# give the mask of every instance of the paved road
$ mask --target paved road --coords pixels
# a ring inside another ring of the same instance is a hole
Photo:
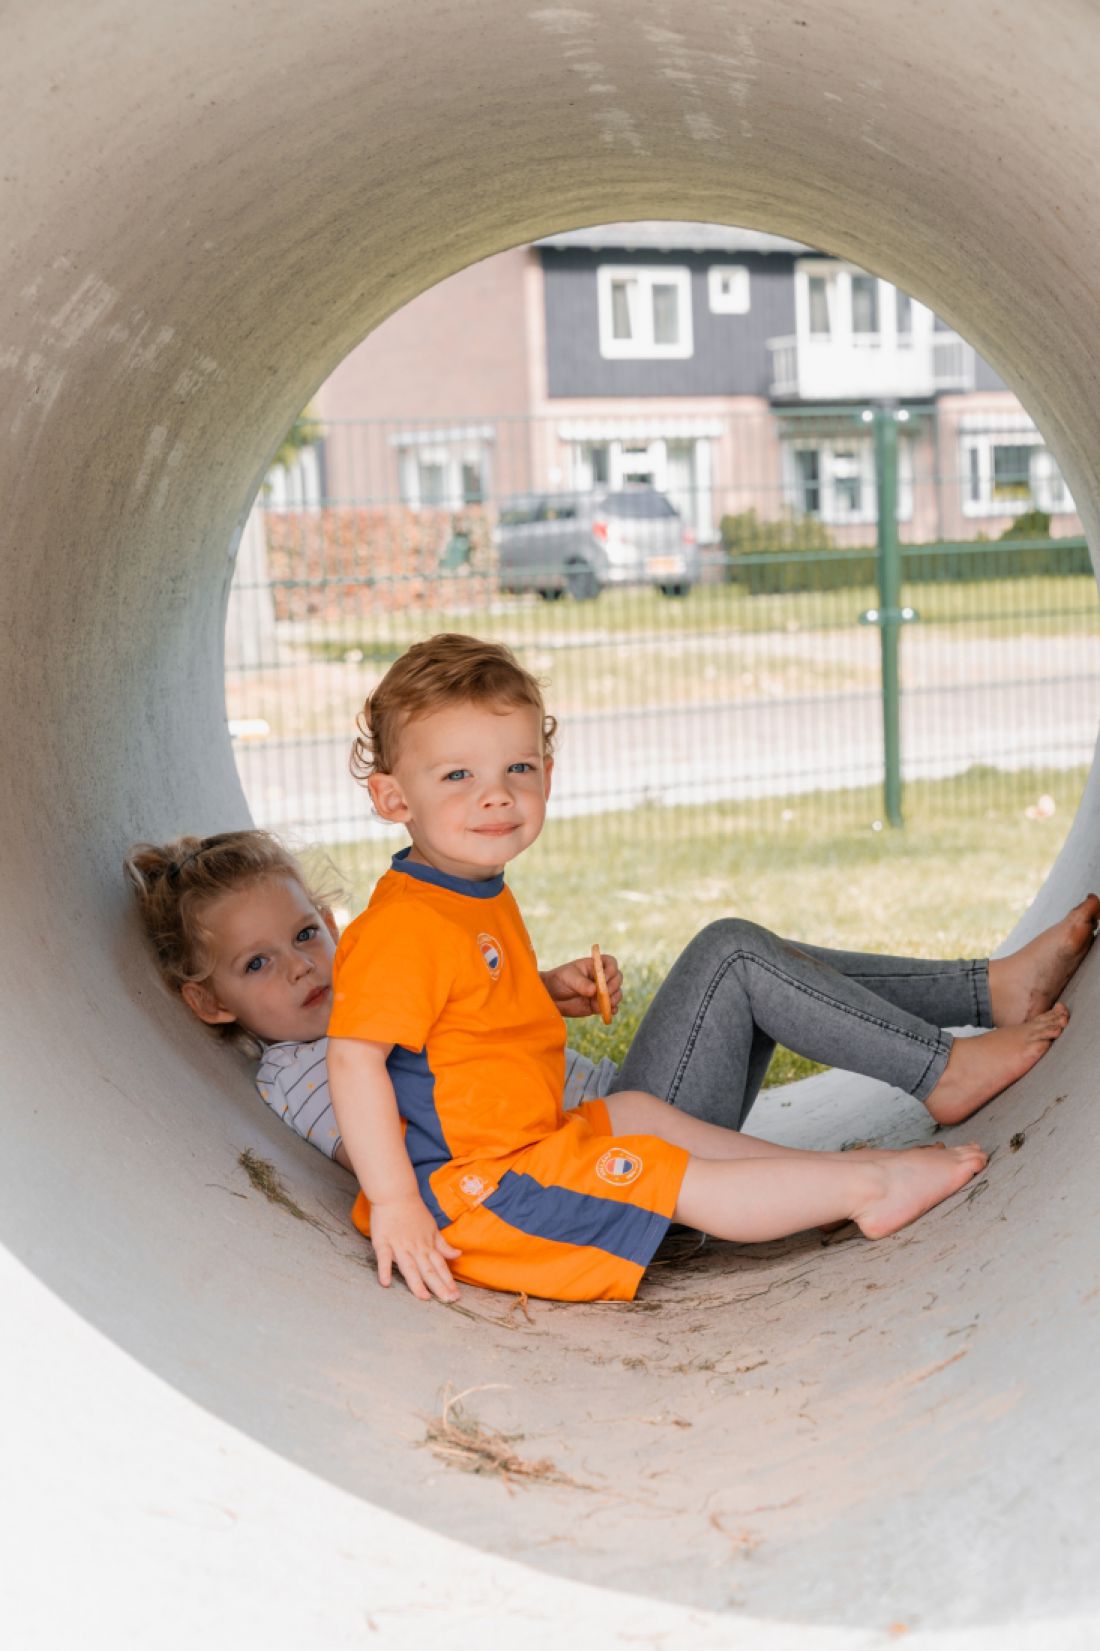
[[[875,784],[882,776],[881,707],[877,693],[857,693],[567,718],[561,725],[552,808],[556,816],[597,813],[647,802],[667,804],[746,798]],[[978,763],[1010,769],[1041,764],[1064,768],[1091,761],[1100,715],[1100,676],[1075,674],[1025,683],[1002,683],[910,691],[903,697],[903,768],[907,778],[941,777]],[[352,840],[382,829],[371,824],[363,795],[347,774],[347,737],[293,741],[274,739],[238,742],[236,755],[243,785],[258,823],[313,839]]]

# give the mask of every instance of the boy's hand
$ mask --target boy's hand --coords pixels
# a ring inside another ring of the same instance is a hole
[[[379,1281],[385,1288],[391,1284],[393,1266],[395,1262],[409,1290],[419,1299],[428,1300],[432,1295],[444,1302],[457,1301],[460,1293],[446,1262],[462,1254],[442,1237],[434,1219],[420,1197],[416,1194],[371,1205],[371,1239],[377,1260]]]
[[[581,1018],[597,1012],[595,979],[592,958],[587,956],[541,973],[541,977],[555,1005],[564,1017]],[[622,998],[622,975],[616,959],[608,954],[601,954],[613,1013],[617,1011]]]

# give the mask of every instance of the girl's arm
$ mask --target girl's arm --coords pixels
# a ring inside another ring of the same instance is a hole
[[[377,1259],[379,1283],[389,1286],[394,1262],[414,1295],[421,1299],[457,1300],[459,1292],[446,1261],[461,1253],[446,1242],[421,1197],[404,1142],[396,1097],[386,1063],[393,1046],[358,1039],[329,1038],[328,1071],[334,1111],[354,1171],[371,1206],[371,1238]]]
[[[588,956],[564,964],[552,970],[540,971],[540,976],[551,998],[563,1017],[582,1018],[597,1013],[596,988],[592,958]],[[601,954],[613,1012],[617,1010],[622,997],[622,974],[616,959],[608,954]]]

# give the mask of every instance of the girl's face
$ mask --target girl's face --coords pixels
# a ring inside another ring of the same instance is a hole
[[[313,1041],[325,1035],[331,1007],[332,968],[337,933],[331,912],[316,909],[295,877],[281,873],[219,897],[202,910],[202,923],[210,935],[216,958],[215,967],[206,982],[185,984],[181,991],[186,1003],[199,1018],[210,1024],[236,1022],[266,1042]]]

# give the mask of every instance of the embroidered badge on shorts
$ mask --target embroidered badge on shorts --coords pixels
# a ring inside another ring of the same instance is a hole
[[[639,1155],[620,1149],[610,1149],[601,1156],[596,1165],[596,1174],[607,1183],[616,1186],[625,1186],[634,1182],[643,1171],[644,1163]]]
[[[500,944],[493,936],[483,932],[477,936],[477,944],[491,977],[494,981],[499,979],[503,964],[503,953]]]
[[[496,1183],[488,1181],[476,1173],[471,1172],[462,1176],[458,1184],[459,1191],[472,1206],[480,1205],[496,1188]]]

